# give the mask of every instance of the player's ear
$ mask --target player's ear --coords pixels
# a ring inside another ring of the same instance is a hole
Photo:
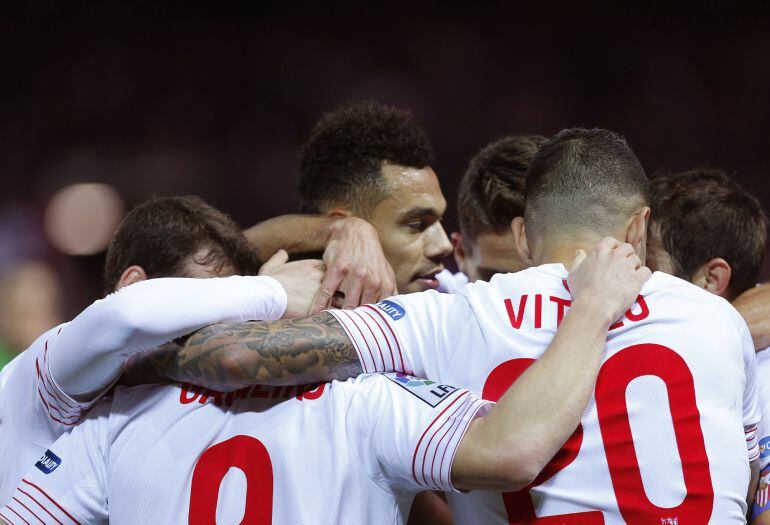
[[[523,262],[531,266],[534,265],[531,255],[526,236],[525,226],[523,217],[515,217],[512,221],[511,228],[514,239],[515,246],[517,254]]]
[[[723,258],[713,258],[699,267],[693,275],[692,282],[698,286],[710,292],[725,298],[730,299],[729,287],[731,275],[731,267]]]
[[[334,208],[327,212],[326,216],[330,218],[338,219],[345,218],[349,218],[354,216],[354,214],[348,210],[338,208]]]
[[[147,280],[147,276],[143,268],[137,265],[132,265],[124,270],[117,284],[116,289],[117,290],[134,283]]]
[[[645,206],[632,216],[628,220],[626,224],[626,231],[625,242],[631,244],[638,255],[643,256],[645,252],[648,223],[650,216],[650,208]]]
[[[458,232],[453,232],[450,236],[451,241],[453,246],[453,252],[455,261],[459,269],[462,271],[463,267],[468,255],[463,239],[462,234]]]

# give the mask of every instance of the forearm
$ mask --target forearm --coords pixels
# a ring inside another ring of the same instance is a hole
[[[152,348],[215,322],[243,320],[257,318],[275,319],[281,316],[286,304],[286,296],[280,284],[268,277],[236,277],[215,279],[184,279],[178,278],[153,279],[129,286],[93,304],[67,326],[53,343],[49,357],[49,368],[52,376],[61,389],[70,396],[85,399],[109,386],[118,377],[126,359],[132,355]]]
[[[244,233],[251,244],[256,248],[264,261],[282,248],[291,254],[321,252],[325,249],[330,233],[330,228],[335,219],[314,215],[283,215],[262,222],[248,229]]]
[[[755,288],[746,291],[733,302],[734,307],[739,311],[746,321],[749,327],[756,350],[760,350],[770,347],[770,284],[764,284]]]
[[[591,308],[582,308],[576,305],[566,316],[547,351],[519,377],[487,415],[476,420],[469,430],[458,453],[459,459],[469,439],[468,453],[476,456],[453,467],[453,480],[457,488],[515,490],[530,483],[563,445],[577,427],[593,390],[600,366],[610,321],[593,312]]]
[[[323,312],[315,316],[289,320],[212,325],[201,330],[189,337],[180,350],[162,349],[142,356],[141,361],[133,364],[149,376],[164,377],[168,380],[188,383],[223,392],[235,390],[255,384],[274,385],[310,384],[354,377],[362,373],[359,357],[341,326],[331,314]]]

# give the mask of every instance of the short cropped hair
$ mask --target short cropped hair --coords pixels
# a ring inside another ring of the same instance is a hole
[[[299,192],[302,204],[302,211],[308,213],[324,213],[336,206],[343,206],[363,216],[388,195],[388,188],[381,174],[381,167],[386,163],[421,169],[431,164],[433,160],[433,150],[425,132],[417,124],[409,111],[372,102],[363,102],[339,107],[323,115],[313,129],[306,143],[302,146],[299,156]]]
[[[678,276],[690,280],[699,267],[716,257],[722,258],[731,266],[731,276],[728,290],[733,297],[755,285],[759,274],[764,253],[767,234],[767,219],[759,201],[720,169],[702,168],[680,173],[659,173],[652,178],[651,185],[652,202],[651,229],[670,255]]]
[[[248,243],[241,229],[230,217],[194,196],[176,197],[153,198],[133,208],[118,227],[107,251],[103,281],[106,294],[114,291],[124,270],[133,265],[141,266],[149,278],[182,276],[186,265],[198,251],[205,248],[209,250],[205,260],[195,262],[215,265],[219,269],[230,266],[236,274],[257,274],[260,263],[257,253]]]
[[[539,147],[547,140],[539,135],[522,135],[520,136],[507,136],[487,145],[472,159],[460,183],[458,191],[458,216],[460,229],[464,237],[474,241],[482,233],[503,233],[509,231],[513,218],[524,215],[524,198],[526,173]]]
[[[527,230],[542,234],[555,231],[588,231],[602,235],[611,235],[636,209],[649,203],[649,183],[644,169],[628,144],[619,134],[603,129],[590,129],[574,128],[563,130],[540,147],[531,164],[526,181],[525,219]]]

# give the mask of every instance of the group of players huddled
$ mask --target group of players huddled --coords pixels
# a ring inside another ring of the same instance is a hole
[[[756,286],[768,228],[760,203],[720,170],[704,169],[648,176],[628,144],[619,134],[601,129],[564,129],[553,137],[507,136],[483,148],[471,161],[457,192],[460,232],[447,236],[440,222],[446,208],[428,139],[408,111],[369,102],[343,106],[322,116],[299,154],[301,214],[273,218],[243,232],[232,220],[197,197],[154,198],[132,209],[118,228],[107,252],[104,279],[107,295],[72,320],[45,333],[0,373],[0,506],[0,524],[414,524],[675,525],[770,523],[770,349],[770,287]],[[452,274],[441,263],[452,251],[462,273]]]

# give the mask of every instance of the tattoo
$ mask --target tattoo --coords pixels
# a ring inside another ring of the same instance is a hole
[[[347,335],[336,319],[326,311],[312,317],[266,322],[248,322],[211,325],[192,334],[178,350],[165,348],[146,354],[140,363],[133,363],[135,369],[141,369],[147,377],[163,376],[170,380],[189,383],[223,392],[234,390],[255,384],[276,385],[308,384],[355,377],[363,372],[359,358]]]

